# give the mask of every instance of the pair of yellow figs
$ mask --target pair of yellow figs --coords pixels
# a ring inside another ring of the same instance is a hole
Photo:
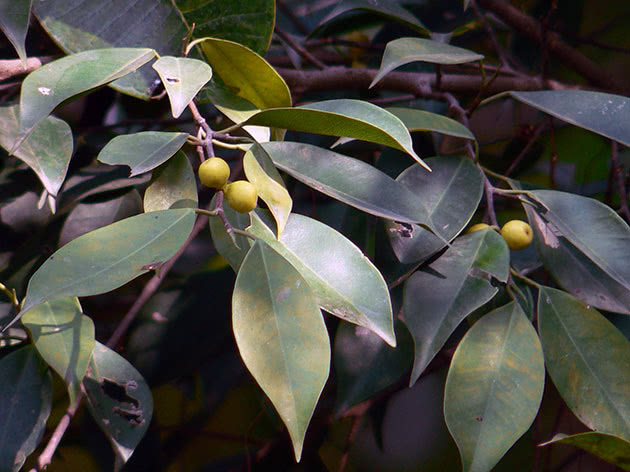
[[[228,204],[236,211],[242,213],[248,213],[256,207],[258,197],[256,188],[249,182],[245,180],[239,180],[234,182],[228,183],[230,172],[230,168],[226,161],[217,157],[213,157],[204,161],[199,168],[198,173],[201,183],[205,186],[212,188],[223,190]]]
[[[499,232],[506,242],[511,250],[517,250],[524,249],[531,244],[533,237],[533,232],[531,226],[526,222],[519,220],[510,220],[502,226]],[[472,226],[468,231],[468,233],[487,228],[491,227],[483,222]]]

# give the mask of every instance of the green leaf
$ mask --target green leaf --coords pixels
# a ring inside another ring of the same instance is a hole
[[[555,435],[552,439],[538,445],[540,446],[546,446],[558,444],[565,444],[578,447],[626,471],[630,471],[630,443],[616,436],[597,432],[588,432],[571,435],[561,434]]]
[[[60,104],[66,100],[80,94],[107,84],[134,71],[155,56],[155,51],[147,48],[113,48],[92,50],[67,56],[47,64],[32,72],[26,77],[22,84],[20,100],[20,131],[22,135],[30,132],[37,124],[43,120]]]
[[[407,264],[425,260],[445,246],[445,241],[450,241],[458,235],[471,219],[479,204],[483,190],[482,172],[468,158],[451,156],[431,158],[426,161],[434,171],[429,175],[422,169],[414,165],[402,172],[396,180],[415,194],[426,206],[435,231],[441,238],[415,224],[405,228],[392,221],[386,221],[386,229],[393,249],[400,262]]]
[[[300,460],[305,433],[316,404],[329,374],[330,348],[327,331],[320,311],[306,282],[290,263],[262,242],[256,242],[242,263],[235,284],[232,304],[234,333],[240,353],[247,367],[271,401],[285,424],[292,439],[296,460]]]
[[[569,193],[547,190],[537,190],[530,193],[547,208],[532,209],[530,205],[525,205],[532,226],[538,251],[545,266],[557,280],[562,287],[590,305],[614,312],[630,314],[630,267],[627,263],[627,251],[630,246],[630,227],[609,207],[596,200]]]
[[[187,140],[188,134],[183,132],[160,132],[149,131],[117,136],[109,141],[96,158],[101,162],[112,165],[128,165],[131,169],[130,176],[134,176],[151,170],[165,162],[179,150]]]
[[[143,377],[131,364],[114,351],[97,342],[93,354],[87,374],[83,382],[86,391],[89,411],[96,422],[105,434],[111,443],[117,458],[117,471],[121,464],[127,461],[146,432],[150,424],[153,411],[153,404],[151,392]]]
[[[630,403],[627,398],[630,387],[630,342],[601,314],[565,292],[547,287],[539,289],[538,310],[538,326],[548,372],[560,394],[574,414],[591,429],[615,435],[625,440],[630,441]]]
[[[26,65],[27,54],[25,48],[25,41],[28,29],[32,0],[5,0],[0,3],[0,28],[14,47],[24,65]]]
[[[264,241],[293,265],[309,284],[319,305],[327,311],[350,322],[370,329],[392,346],[396,345],[393,327],[393,317],[389,293],[385,282],[378,270],[352,242],[330,227],[313,219],[292,213],[282,234],[277,240],[271,228],[271,224],[261,211],[252,215],[252,225],[249,231]]]
[[[405,283],[403,308],[405,315],[405,321],[414,339],[415,349],[415,356],[410,385],[414,384],[429,363],[466,316],[490,300],[498,292],[498,288],[491,282],[493,278],[506,283],[509,270],[509,250],[504,240],[496,231],[487,229],[465,235],[455,240],[449,249],[432,263],[410,276]]]
[[[425,131],[437,132],[443,134],[455,137],[474,140],[476,139],[470,130],[460,123],[452,119],[442,115],[412,108],[391,107],[385,109],[400,119],[410,132]]]
[[[312,145],[292,142],[271,142],[261,144],[276,166],[307,185],[325,194],[365,212],[384,218],[407,223],[418,223],[425,226],[431,227],[430,217],[423,201],[405,187],[374,167],[359,160]]]
[[[542,398],[545,375],[545,370],[541,346],[536,332],[517,302],[512,302],[482,317],[467,333],[458,346],[452,359],[445,388],[444,413],[447,426],[459,449],[464,472],[489,472],[520,437],[528,430],[537,414]]]
[[[323,19],[311,35],[315,35],[322,30],[322,26],[334,20],[338,22],[339,16],[351,11],[361,11],[382,16],[387,19],[398,22],[421,33],[428,33],[427,29],[416,17],[403,7],[395,0],[347,0],[338,3],[336,7]]]
[[[483,60],[484,56],[468,50],[440,42],[421,38],[400,38],[395,40],[388,42],[385,49],[379,71],[370,85],[370,88],[380,81],[385,75],[396,68],[409,63],[417,61],[422,61],[431,63],[451,65]]]
[[[248,180],[256,187],[259,196],[267,205],[275,219],[277,224],[277,231],[278,237],[280,237],[289,217],[292,208],[293,202],[270,158],[264,150],[259,145],[255,145],[246,152],[243,159],[243,167]],[[271,173],[273,177],[268,174]]]
[[[95,337],[94,324],[90,318],[83,315],[81,305],[76,297],[67,297],[53,300],[37,306],[28,311],[22,318],[22,322],[29,331],[35,347],[43,359],[57,372],[67,385],[71,405],[73,405],[80,390],[80,386],[87,369],[95,343]]]
[[[334,363],[336,370],[338,382],[338,387],[335,411],[340,414],[352,406],[368,399],[377,393],[392,385],[410,370],[413,353],[413,346],[411,337],[406,327],[402,321],[396,319],[395,326],[397,345],[396,349],[389,346],[381,339],[364,327],[341,323],[337,329],[334,344]]]
[[[203,38],[200,43],[202,49],[215,74],[219,76],[223,83],[227,86],[235,89],[238,96],[250,102],[259,109],[291,106],[291,97],[289,89],[284,80],[265,59],[247,47],[235,42],[214,38]]]
[[[206,63],[196,59],[180,57],[162,56],[151,66],[157,71],[169,97],[173,118],[178,118],[188,105],[207,82],[211,80],[212,76],[212,68]]]
[[[0,390],[0,454],[0,470],[10,472],[16,472],[20,470],[26,459],[35,449],[39,443],[45,430],[46,422],[51,411],[52,395],[52,378],[45,364],[37,354],[34,348],[28,346],[11,353],[0,359],[0,376],[3,386]]]
[[[208,2],[204,0],[176,0],[177,6],[184,16],[186,22],[190,25],[195,24],[194,33],[196,37],[203,37],[208,36],[230,40],[240,43],[250,48],[260,55],[264,55],[270,43],[275,21],[275,0],[223,0],[219,2]]]
[[[576,90],[552,90],[554,91],[508,92],[509,95],[518,100],[571,124],[581,127],[617,141],[630,147],[630,132],[626,125],[630,120],[630,98],[622,96],[599,92]]]
[[[17,315],[16,319],[34,306],[56,298],[68,296],[84,296],[100,294],[113,290],[169,259],[184,243],[192,230],[196,214],[190,209],[176,209],[142,214],[128,218],[86,234],[72,241],[57,251],[44,262],[30,279],[21,312]]]
[[[198,204],[198,198],[197,185],[192,167],[185,153],[179,150],[174,156],[155,170],[154,171],[151,181],[144,194],[144,211],[147,212],[171,209],[172,208],[197,208]]]
[[[37,124],[30,135],[15,150],[15,145],[19,142],[21,135],[19,127],[18,105],[9,107],[0,107],[0,145],[8,151],[13,150],[13,154],[28,165],[37,175],[50,195],[56,196],[64,181],[73,149],[73,141],[71,128],[63,120],[50,116]]]
[[[350,99],[339,99],[313,103],[293,108],[280,108],[264,110],[248,118],[244,123],[252,125],[270,126],[290,130],[353,138],[393,147],[409,154],[421,165],[430,170],[413,149],[412,139],[404,123],[398,118],[386,110],[367,102]]]
[[[228,235],[226,231],[223,223],[219,217],[212,217],[208,219],[213,243],[217,252],[225,258],[236,273],[250,246],[250,244],[247,237],[240,235]],[[237,229],[243,230],[250,225],[250,215],[237,212],[224,202],[223,208],[225,216],[232,226]],[[214,196],[211,207],[214,208],[216,200]]]

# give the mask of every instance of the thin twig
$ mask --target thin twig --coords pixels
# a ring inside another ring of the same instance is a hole
[[[276,34],[283,40],[292,48],[305,59],[317,67],[321,69],[326,69],[328,66],[321,61],[304,48],[291,38],[289,34],[288,34],[276,25],[275,30]]]
[[[529,151],[538,138],[539,136],[546,127],[545,123],[540,123],[535,129],[526,145],[519,154],[513,161],[504,174],[507,177],[518,165]]]
[[[628,198],[623,167],[619,164],[618,157],[618,143],[615,141],[611,141],[611,163],[612,171],[617,179],[617,183],[620,200],[620,212],[626,220],[626,221],[630,223],[630,211],[628,205]]]
[[[470,5],[487,33],[501,64],[501,69],[508,71],[512,71],[513,69],[510,64],[506,53],[504,49],[500,44],[494,30],[485,17],[485,16],[480,10],[475,0],[471,0]]]
[[[292,9],[287,7],[283,0],[277,0],[276,4],[279,10],[281,10],[284,15],[291,21],[302,34],[308,35],[309,30],[305,24],[301,20],[293,11]]]

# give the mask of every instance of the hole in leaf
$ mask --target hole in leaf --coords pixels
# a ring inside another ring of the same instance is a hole
[[[101,384],[101,388],[104,394],[116,401],[120,403],[127,403],[133,405],[134,409],[139,407],[139,401],[133,397],[128,394],[126,385],[122,385],[110,379],[103,378]]]
[[[142,415],[142,410],[136,411],[128,410],[117,407],[114,407],[112,410],[114,414],[119,416],[128,422],[129,422],[132,427],[140,426],[144,423],[144,419]]]

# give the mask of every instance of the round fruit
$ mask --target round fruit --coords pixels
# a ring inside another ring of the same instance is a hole
[[[199,168],[198,173],[201,183],[205,186],[212,188],[221,189],[227,184],[230,172],[230,167],[223,159],[216,157],[212,157],[201,164]]]
[[[507,243],[509,248],[513,250],[518,250],[526,248],[531,244],[533,237],[533,232],[531,226],[526,222],[519,220],[511,220],[504,224],[500,231],[501,235]]]
[[[488,228],[490,228],[491,227],[487,224],[483,223],[479,223],[470,227],[467,231],[467,233],[473,233],[473,232]]]
[[[256,208],[258,195],[255,187],[249,181],[242,180],[229,183],[225,189],[225,197],[231,207],[238,212],[243,213],[248,213]]]

